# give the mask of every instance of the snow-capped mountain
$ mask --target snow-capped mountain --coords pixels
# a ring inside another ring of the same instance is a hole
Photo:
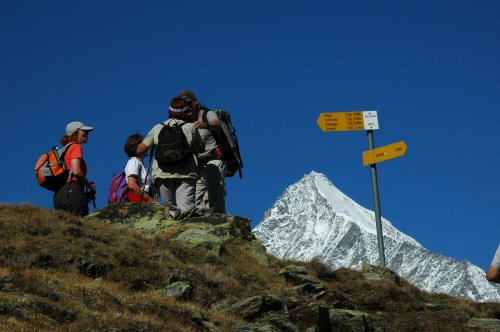
[[[379,265],[379,257],[374,212],[361,206],[340,191],[322,174],[311,172],[298,182],[288,187],[254,230],[256,237],[261,240],[269,252],[280,258],[309,261],[316,257],[335,269],[342,267],[358,268],[365,263]],[[387,220],[382,217],[382,225],[387,267],[409,280],[421,288],[431,292],[452,294],[483,302],[500,302],[500,287],[487,281],[483,270],[467,261],[460,261],[434,253],[424,248],[414,239],[398,230]]]

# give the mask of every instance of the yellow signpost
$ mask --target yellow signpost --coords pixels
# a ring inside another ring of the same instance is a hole
[[[322,130],[326,132],[333,131],[342,131],[365,130],[379,129],[378,124],[377,111],[364,111],[362,112],[343,112],[321,113],[317,121],[317,123]]]
[[[363,157],[365,166],[370,165],[372,176],[372,184],[374,196],[375,210],[375,216],[379,254],[380,266],[384,267],[386,266],[384,245],[382,227],[381,214],[376,163],[402,156],[406,153],[407,147],[406,143],[403,141],[379,148],[375,149],[374,136],[373,130],[379,129],[377,111],[364,111],[362,112],[345,112],[321,113],[317,121],[320,128],[325,132],[362,130],[366,130],[368,135],[369,151],[364,152]]]
[[[371,150],[363,152],[363,158],[364,166],[366,166],[374,164],[405,155],[407,148],[407,144],[403,141],[395,143],[381,147]]]

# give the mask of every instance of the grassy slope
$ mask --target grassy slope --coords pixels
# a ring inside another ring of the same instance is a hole
[[[289,286],[279,272],[285,266],[291,263],[270,257],[271,265],[267,267],[257,264],[238,247],[228,248],[221,257],[216,257],[169,242],[167,233],[152,239],[134,231],[114,228],[108,225],[92,223],[60,212],[55,212],[26,205],[16,206],[0,205],[0,331],[26,331],[41,330],[64,331],[106,330],[129,331],[197,331],[207,329],[222,331],[232,331],[244,324],[243,320],[213,305],[224,301],[229,303],[258,294],[270,294],[279,297],[289,307],[294,323],[304,329],[314,324],[314,318],[303,314],[294,316],[293,308],[297,303],[312,299],[290,299]],[[479,304],[443,295],[434,295],[421,291],[404,281],[399,286],[390,280],[370,281],[363,279],[360,272],[347,269],[332,271],[318,261],[305,264],[311,276],[321,279],[328,289],[346,299],[350,306],[373,315],[390,331],[462,331],[468,319],[475,317],[494,317],[500,314],[500,304]],[[178,301],[167,296],[162,289],[175,280],[187,280],[194,285],[193,297],[188,301]],[[328,305],[328,300],[319,299],[315,303]]]

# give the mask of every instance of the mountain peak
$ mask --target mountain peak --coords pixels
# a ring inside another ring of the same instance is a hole
[[[306,182],[323,183],[328,184],[331,186],[335,187],[329,178],[322,173],[321,173],[314,171],[312,171],[308,174],[304,175],[304,177],[300,180],[297,182]]]
[[[262,221],[254,230],[256,237],[263,242],[268,251],[280,258],[308,261],[318,257],[332,268],[358,268],[365,263],[379,265],[378,245],[374,212],[361,206],[337,188],[325,175],[312,171],[297,182],[289,186],[268,211]],[[391,269],[427,291],[445,293],[462,296],[478,301],[500,301],[500,287],[487,282],[481,269],[467,262],[462,262],[430,251],[424,248],[414,239],[398,230],[386,219],[382,217],[382,226],[387,266]]]
[[[361,206],[352,199],[337,188],[325,174],[312,171],[295,184],[289,187],[300,186],[306,186],[315,191],[326,200],[326,202],[331,208],[335,215],[340,216],[347,221],[355,224],[365,232],[376,235],[375,214],[374,212]],[[389,232],[396,231],[398,238],[403,241],[407,241],[415,245],[421,245],[412,238],[396,230],[388,220],[383,217],[383,227],[387,227]]]

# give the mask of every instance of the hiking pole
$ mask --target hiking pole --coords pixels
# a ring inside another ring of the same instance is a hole
[[[148,177],[149,176],[153,158],[154,156],[154,152],[156,145],[153,145],[150,151],[148,168],[147,169],[147,173],[141,192],[140,202],[141,204],[143,199],[146,183],[147,185]]]
[[[92,202],[93,204],[94,212],[96,208],[96,201],[95,192],[92,192],[89,187],[86,187],[86,190],[85,195],[86,195],[88,200]],[[88,184],[92,184],[95,182],[91,182]]]

